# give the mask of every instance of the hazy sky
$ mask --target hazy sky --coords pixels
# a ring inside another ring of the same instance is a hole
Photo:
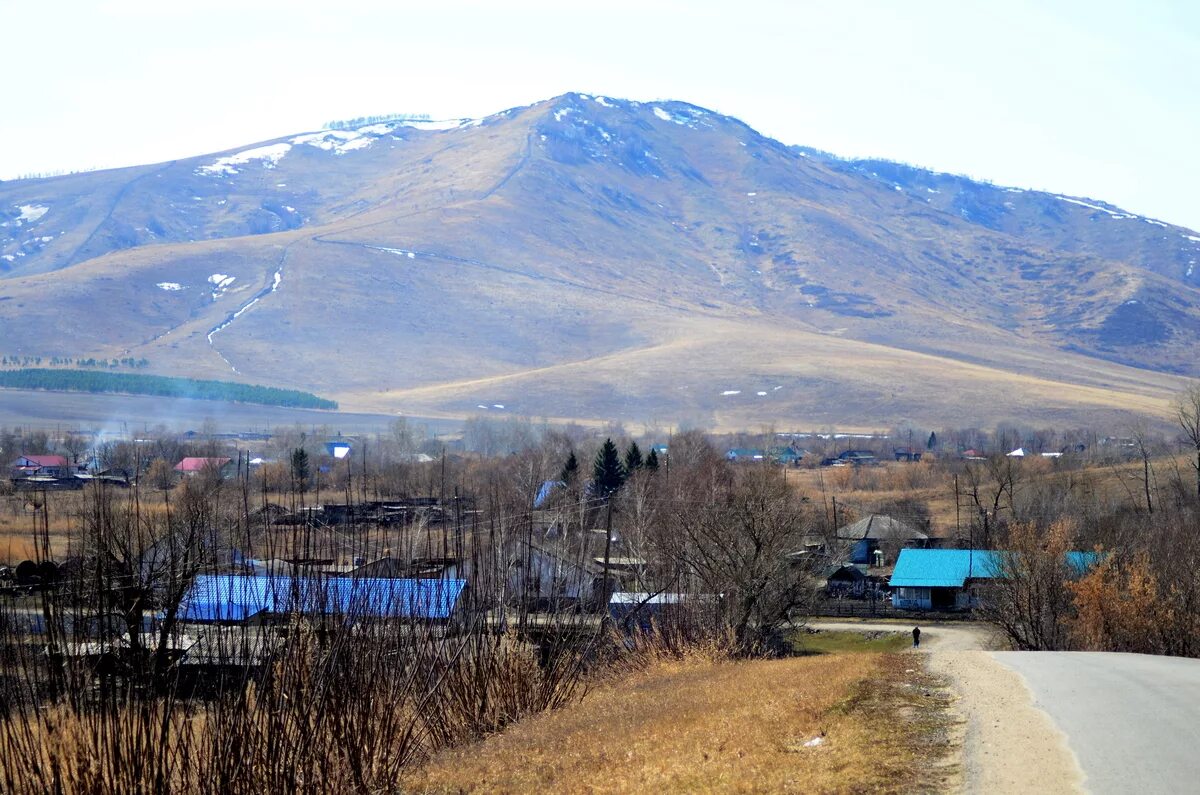
[[[637,99],[680,99],[736,116],[767,135],[845,155],[886,157],[1008,184],[1105,199],[1136,212],[1200,229],[1200,1],[1061,2],[1020,0],[849,2],[706,2],[483,0],[310,2],[306,0],[79,0],[0,0],[0,66],[5,77],[0,114],[0,179],[36,172],[143,163],[209,152],[319,127],[325,120],[391,112],[475,117],[574,90]]]

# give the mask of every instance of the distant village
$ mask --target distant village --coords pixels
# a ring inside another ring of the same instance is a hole
[[[242,519],[252,543],[226,548],[183,599],[182,622],[261,622],[280,612],[268,592],[260,592],[252,577],[318,577],[327,580],[395,581],[401,591],[424,579],[454,582],[452,593],[463,594],[476,575],[463,538],[489,517],[475,495],[446,492],[437,469],[470,467],[480,456],[442,441],[440,454],[429,442],[392,444],[387,439],[299,433],[293,429],[284,434],[187,431],[176,436],[117,439],[76,432],[59,440],[60,452],[21,453],[8,460],[9,487],[14,494],[41,494],[97,488],[165,493],[189,483],[225,483],[250,495]],[[964,533],[962,527],[934,530],[930,517],[906,509],[877,511],[828,495],[817,510],[812,492],[802,498],[811,521],[780,554],[790,588],[804,592],[794,603],[808,615],[883,616],[914,612],[970,613],[991,581],[1003,575],[995,551],[984,547],[988,517],[968,504],[966,484],[954,499],[978,531]],[[665,587],[664,562],[648,554],[647,528],[603,530],[596,509],[599,499],[593,482],[571,483],[563,476],[533,483],[521,533],[504,538],[505,571],[487,574],[516,599],[522,615],[567,610],[627,619],[632,611],[642,622],[679,609],[690,600],[720,597]],[[777,433],[771,446],[708,447],[733,470],[766,467],[823,485],[822,471],[879,472],[905,466],[992,466],[1032,457],[1057,465],[1100,453],[1116,460],[1131,458],[1136,442],[1122,437],[1035,438],[1011,448],[1000,438],[988,454],[977,432],[970,438],[980,446],[946,445],[931,431],[922,445],[893,444],[894,435],[828,433]],[[31,589],[53,578],[54,562],[28,559],[0,569],[0,582],[13,589]],[[657,467],[669,478],[672,445],[660,442],[647,447]],[[627,457],[641,452],[633,442],[624,464],[630,477],[645,464]],[[438,617],[452,618],[457,604],[448,591]],[[404,487],[387,480],[402,470],[408,474]],[[392,585],[371,585],[393,598]]]

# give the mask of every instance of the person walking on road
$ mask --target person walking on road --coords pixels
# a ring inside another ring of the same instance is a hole
[[[913,643],[914,648],[919,647],[920,643],[920,639],[921,631],[919,627],[914,627],[912,631]]]

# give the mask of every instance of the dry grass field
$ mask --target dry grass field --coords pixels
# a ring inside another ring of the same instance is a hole
[[[427,793],[499,792],[654,793],[755,792],[906,792],[939,790],[952,781],[953,767],[941,762],[947,749],[942,696],[913,655],[865,653],[732,663],[693,662],[661,663],[644,672],[594,690],[576,705],[529,719],[483,742],[440,754],[404,783],[407,791]]]

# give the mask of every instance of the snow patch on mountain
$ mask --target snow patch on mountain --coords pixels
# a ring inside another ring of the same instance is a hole
[[[1055,195],[1054,198],[1066,202],[1087,208],[1091,210],[1104,213],[1115,219],[1137,219],[1139,216],[1132,214],[1126,214],[1120,213],[1108,208],[1073,198],[1059,195]]]
[[[183,290],[182,284],[171,282],[161,282],[154,285],[162,290],[170,292]]]
[[[330,151],[337,155],[345,154],[346,152],[369,147],[375,139],[371,137],[364,137],[359,131],[351,130],[326,130],[303,135],[290,139],[292,144],[312,146],[325,151]],[[385,127],[388,125],[370,125],[374,127]]]
[[[400,256],[405,256],[410,259],[416,259],[416,253],[412,251],[403,249],[374,246],[365,246],[368,248],[393,254]]]
[[[475,119],[461,118],[459,119],[435,120],[407,120],[398,122],[399,126],[415,128],[415,129],[431,131],[441,131],[455,129],[461,127],[471,127],[480,125],[483,119]]]
[[[687,127],[691,129],[697,129],[701,126],[712,128],[712,124],[704,120],[709,114],[701,109],[687,106],[672,112],[655,105],[652,109],[655,116],[664,121],[669,121],[681,126]]]
[[[236,277],[220,273],[216,273],[208,276],[208,282],[213,285],[212,296],[214,300],[220,297],[226,292],[236,279]]]
[[[41,219],[48,211],[49,207],[38,204],[29,204],[27,205],[19,205],[16,209],[20,212],[20,216],[16,220],[18,225],[26,223],[32,223]]]
[[[231,176],[240,173],[239,166],[244,166],[254,161],[261,161],[263,168],[274,168],[278,163],[291,149],[292,145],[288,143],[278,143],[250,149],[225,157],[219,158],[211,164],[199,167],[196,171],[197,174],[215,176]]]

